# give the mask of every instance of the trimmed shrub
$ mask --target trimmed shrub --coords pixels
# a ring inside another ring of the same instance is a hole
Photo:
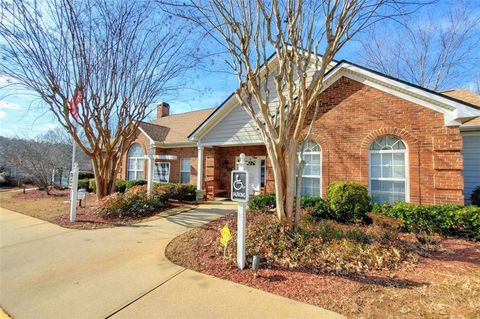
[[[91,189],[89,187],[89,179],[87,178],[85,179],[79,179],[78,182],[78,187],[76,188],[80,189],[84,189],[88,192],[91,192]]]
[[[153,189],[155,190],[159,190],[163,192],[167,195],[169,199],[172,199],[180,201],[196,201],[196,185],[185,184],[165,183],[155,183]]]
[[[122,179],[117,179],[115,182],[115,192],[124,193],[126,190],[127,181]]]
[[[312,217],[317,219],[328,218],[329,216],[327,207],[326,203],[321,197],[315,196],[305,196],[301,198],[301,207],[305,209]]]
[[[454,205],[448,204],[435,206],[433,205],[421,205],[405,203],[396,203],[392,204],[374,205],[373,212],[387,216],[398,218],[404,222],[402,229],[411,232],[416,232],[437,233],[448,236],[458,236],[470,238],[480,239],[480,207],[474,205],[468,206]]]
[[[264,211],[264,212],[276,207],[276,198],[275,193],[268,193],[264,194],[261,194],[256,196],[251,199],[248,205],[250,209],[258,211]]]
[[[145,180],[129,180],[125,182],[127,183],[126,184],[125,191],[134,186],[142,185],[146,185],[147,183],[147,181]]]
[[[475,188],[470,197],[471,202],[473,205],[480,206],[480,186],[479,186]]]
[[[196,187],[195,185],[185,184],[177,184],[175,188],[174,189],[174,193],[172,197],[174,199],[181,201],[195,201],[196,199]]]
[[[368,190],[362,185],[358,183],[346,181],[337,181],[339,182],[334,182],[329,185],[327,191],[327,200],[329,209],[333,219],[344,222],[351,222],[362,219],[364,218],[370,207],[370,198],[368,194]]]
[[[136,185],[128,189],[124,194],[120,193],[116,193],[109,195],[97,202],[96,207],[96,212],[102,216],[108,218],[135,218],[149,216],[159,209],[165,206],[168,199],[165,193],[160,190],[153,191],[149,197],[147,194],[147,190],[145,185]]]

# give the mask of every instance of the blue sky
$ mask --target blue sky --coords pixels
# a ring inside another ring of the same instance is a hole
[[[40,100],[28,92],[2,89],[0,93],[0,136],[12,136],[33,137],[59,126],[52,114],[48,112]],[[193,71],[187,75],[187,84],[186,88],[178,91],[176,95],[166,99],[171,106],[171,113],[178,113],[218,106],[222,102],[233,92],[237,85],[237,80],[234,75],[216,70],[221,62],[216,61],[217,66],[212,66],[212,70],[201,70]],[[355,62],[360,61],[361,45],[359,37],[357,41],[352,41],[337,54],[336,60],[345,59]],[[452,4],[452,1],[441,1],[435,5],[437,10],[442,14],[447,6]],[[480,7],[480,0],[470,0],[474,6]],[[0,88],[4,85],[7,79],[0,77]],[[468,88],[469,82],[458,84]]]

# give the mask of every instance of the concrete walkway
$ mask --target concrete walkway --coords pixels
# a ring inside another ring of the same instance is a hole
[[[233,205],[226,201],[202,205],[192,211],[131,226],[92,230],[77,230],[67,229],[21,214],[0,208],[0,305],[14,318],[212,318],[335,318],[341,316],[328,311],[213,277],[191,271],[173,264],[164,257],[165,247],[173,238],[191,228],[199,226],[234,209]]]

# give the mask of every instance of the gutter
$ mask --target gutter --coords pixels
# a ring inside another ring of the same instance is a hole
[[[480,125],[472,125],[470,126],[460,126],[460,131],[464,132],[473,131],[480,131]]]
[[[190,147],[194,147],[196,146],[196,142],[189,141],[179,142],[163,142],[155,141],[154,144],[155,147],[167,148],[171,148]]]

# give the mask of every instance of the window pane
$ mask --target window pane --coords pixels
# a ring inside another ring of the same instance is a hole
[[[380,178],[381,176],[381,166],[372,166],[371,169],[371,177],[374,178]]]
[[[136,164],[137,164],[136,166],[137,170],[142,171],[143,171],[144,163],[144,161],[139,159],[140,160],[136,160]]]
[[[395,194],[396,193],[405,193],[405,182],[395,182],[393,184]]]
[[[371,154],[371,164],[374,165],[381,165],[381,155],[379,154]]]
[[[134,169],[136,164],[136,160],[132,159],[128,159],[128,169],[130,170]]]
[[[372,180],[371,183],[371,187],[372,193],[375,191],[377,191],[381,190],[381,182],[376,180]]]
[[[382,154],[382,165],[387,166],[389,166],[393,165],[393,154],[389,153],[387,154]]]
[[[404,166],[394,166],[393,169],[393,177],[396,178],[405,178],[405,170]]]
[[[385,178],[391,178],[393,174],[392,171],[392,166],[386,165],[382,167],[382,177]]]
[[[182,172],[181,175],[181,183],[186,184],[190,183],[190,173],[186,172]]]
[[[312,165],[311,168],[311,174],[309,175],[314,175],[319,176],[320,174],[320,166],[318,165]]]
[[[393,155],[393,164],[396,165],[405,165],[405,154],[403,153],[396,153],[394,154]]]
[[[184,172],[190,172],[191,166],[191,162],[190,158],[186,158],[181,160],[181,171]]]
[[[133,144],[130,148],[128,153],[128,157],[143,157],[145,154],[142,146],[138,144]]]

